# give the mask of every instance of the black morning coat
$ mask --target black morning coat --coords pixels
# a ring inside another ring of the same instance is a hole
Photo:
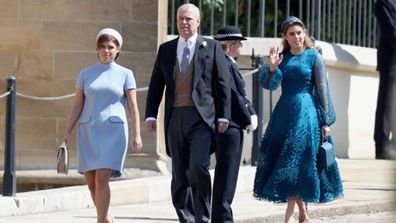
[[[198,35],[195,48],[194,59],[194,64],[192,92],[192,99],[194,104],[205,123],[215,131],[215,120],[218,118],[230,119],[231,93],[229,79],[229,72],[224,52],[220,44],[216,40],[205,38]],[[165,137],[167,133],[168,124],[172,110],[174,101],[175,83],[175,73],[177,57],[177,49],[178,37],[160,45],[155,63],[153,69],[148,92],[146,104],[146,111],[145,118],[152,117],[157,118],[158,110],[163,94],[164,89],[166,85],[165,96]],[[167,154],[170,156],[168,145],[166,145]]]

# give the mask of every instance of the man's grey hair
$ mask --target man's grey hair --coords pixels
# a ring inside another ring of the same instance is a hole
[[[187,3],[182,5],[178,8],[177,13],[178,16],[181,12],[188,10],[190,10],[197,19],[200,19],[200,12],[198,7],[193,4],[189,3]]]

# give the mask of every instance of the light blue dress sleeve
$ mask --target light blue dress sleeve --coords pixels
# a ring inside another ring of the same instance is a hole
[[[76,84],[76,88],[83,89],[84,89],[84,80],[83,76],[84,76],[82,71],[81,71],[78,77]]]
[[[125,83],[124,86],[124,91],[127,90],[132,89],[136,89],[136,82],[132,71],[130,70],[128,70]]]
[[[335,122],[336,116],[330,95],[328,83],[325,66],[322,56],[318,52],[314,66],[315,94],[315,100],[319,116],[319,121],[321,126],[325,125],[329,126]]]
[[[264,64],[259,71],[259,75],[258,80],[261,86],[266,89],[270,90],[274,90],[277,88],[278,88],[282,81],[283,75],[282,71],[278,68],[273,72],[270,72],[269,66],[268,64]]]

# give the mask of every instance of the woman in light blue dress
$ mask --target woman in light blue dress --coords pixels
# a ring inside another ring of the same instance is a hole
[[[279,203],[287,202],[287,207],[285,215],[285,223],[294,222],[293,215],[295,203],[299,210],[299,222],[308,223],[308,216],[306,206],[307,202],[319,203],[328,202],[343,196],[343,188],[337,163],[326,169],[317,168],[317,156],[318,148],[321,142],[321,138],[329,136],[330,130],[329,126],[335,122],[335,116],[329,91],[324,62],[320,54],[314,47],[301,20],[295,17],[289,17],[282,24],[283,49],[280,54],[275,46],[270,49],[269,62],[260,69],[259,82],[266,89],[275,90],[280,84],[282,88],[282,94],[273,112],[262,140],[258,160],[254,185],[254,197]]]
[[[77,139],[79,163],[78,168],[78,172],[84,175],[94,203],[97,211],[97,223],[110,223],[115,220],[108,213],[110,198],[109,177],[121,177],[128,145],[128,126],[126,114],[126,105],[127,105],[132,123],[132,134],[133,146],[136,152],[140,151],[142,147],[142,142],[140,132],[139,114],[136,96],[136,83],[132,71],[119,65],[113,61],[118,58],[122,42],[122,37],[115,29],[107,28],[100,31],[97,36],[97,52],[99,61],[89,67],[82,70],[77,80],[75,101],[68,118],[64,139],[67,146],[71,140],[71,133],[74,126],[78,120],[78,128]]]

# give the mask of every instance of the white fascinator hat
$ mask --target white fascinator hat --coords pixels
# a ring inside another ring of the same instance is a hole
[[[123,43],[123,41],[122,37],[120,33],[114,29],[110,28],[105,28],[101,30],[100,30],[98,34],[97,33],[96,41],[98,41],[99,37],[106,34],[109,35],[113,36],[118,42],[119,43],[119,47],[121,47]]]

